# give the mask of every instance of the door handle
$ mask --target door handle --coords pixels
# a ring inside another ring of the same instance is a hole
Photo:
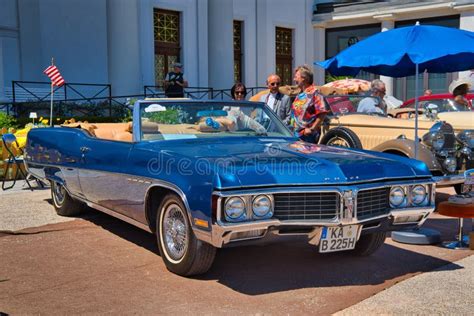
[[[81,154],[82,152],[83,154],[89,152],[91,149],[88,147],[82,146],[84,147],[80,147]]]

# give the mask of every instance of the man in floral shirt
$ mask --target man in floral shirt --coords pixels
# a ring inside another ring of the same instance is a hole
[[[301,140],[312,143],[317,143],[319,139],[321,126],[327,113],[323,97],[318,92],[313,82],[313,73],[309,66],[305,65],[296,68],[294,75],[294,82],[298,85],[302,92],[298,94],[293,103],[291,109],[291,118],[290,125],[294,127],[294,131]]]

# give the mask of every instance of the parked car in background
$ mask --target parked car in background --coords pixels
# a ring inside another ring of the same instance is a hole
[[[325,100],[330,111],[326,123],[323,127],[322,136],[320,140],[321,144],[333,145],[347,147],[368,149],[407,157],[415,158],[415,119],[396,119],[384,113],[362,113],[357,111],[359,102],[364,98],[373,98],[369,97],[348,95],[346,96],[326,96]],[[474,133],[469,130],[459,131],[457,138],[452,125],[446,122],[429,120],[420,120],[418,126],[418,136],[420,140],[417,158],[425,162],[435,177],[439,186],[453,186],[460,193],[464,180],[463,171],[474,167],[474,157],[471,153],[474,149]],[[375,104],[379,100],[373,100]],[[467,111],[465,114],[470,115]]]
[[[466,130],[474,129],[474,111],[471,109],[454,101],[452,94],[436,94],[429,96],[423,96],[419,97],[419,103],[418,107],[419,111],[419,120],[430,121],[444,121],[452,125],[456,134]],[[410,99],[403,104],[400,108],[389,111],[389,115],[396,118],[407,119],[414,119],[415,115],[415,99]],[[474,94],[467,94],[466,98],[472,102],[474,98]]]
[[[77,215],[85,204],[155,234],[161,257],[170,271],[186,276],[204,273],[211,267],[217,248],[264,239],[269,234],[286,235],[307,235],[309,243],[316,245],[321,253],[346,250],[356,255],[370,255],[383,244],[387,231],[420,226],[434,209],[435,190],[430,170],[420,161],[380,153],[310,144],[298,141],[269,108],[258,102],[235,102],[168,100],[137,101],[133,111],[133,123],[101,124],[76,123],[66,127],[35,129],[29,132],[25,158],[28,171],[37,177],[51,182],[52,202],[58,214],[69,216]]]

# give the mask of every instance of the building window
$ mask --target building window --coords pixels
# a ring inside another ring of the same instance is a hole
[[[235,21],[234,19],[233,26],[233,35],[234,57],[234,82],[242,82],[242,46],[242,26],[243,22],[241,21]]]
[[[158,86],[162,86],[165,75],[171,70],[171,65],[176,62],[180,61],[181,46],[180,45],[181,32],[180,27],[180,16],[179,12],[158,9],[154,9],[154,35],[155,57],[155,84]]]
[[[290,85],[292,84],[293,52],[293,44],[292,29],[276,27],[276,38],[275,42],[276,54],[276,74],[279,75],[282,81],[282,84]]]
[[[339,52],[356,43],[368,37],[380,32],[381,28],[381,24],[372,24],[370,25],[356,26],[336,28],[326,29],[326,59],[331,58],[338,54]],[[379,76],[364,71],[360,71],[356,78],[368,80],[370,81]],[[339,78],[330,76],[330,72],[326,72],[326,82],[328,82]],[[325,84],[323,83],[315,83],[318,84]]]

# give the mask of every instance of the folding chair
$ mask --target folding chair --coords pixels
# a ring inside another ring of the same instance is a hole
[[[19,148],[18,143],[14,134],[7,133],[7,134],[2,135],[2,139],[4,150],[6,150],[8,154],[8,158],[5,160],[6,164],[5,170],[4,172],[2,186],[2,190],[5,190],[13,188],[18,178],[18,175],[20,172],[31,190],[33,190],[25,173],[22,168],[24,165],[23,155],[23,151]],[[16,166],[16,170],[15,174],[13,178],[13,182],[11,186],[6,187],[5,183],[9,169],[14,165]],[[20,155],[15,155],[13,147],[15,143],[17,150]]]

